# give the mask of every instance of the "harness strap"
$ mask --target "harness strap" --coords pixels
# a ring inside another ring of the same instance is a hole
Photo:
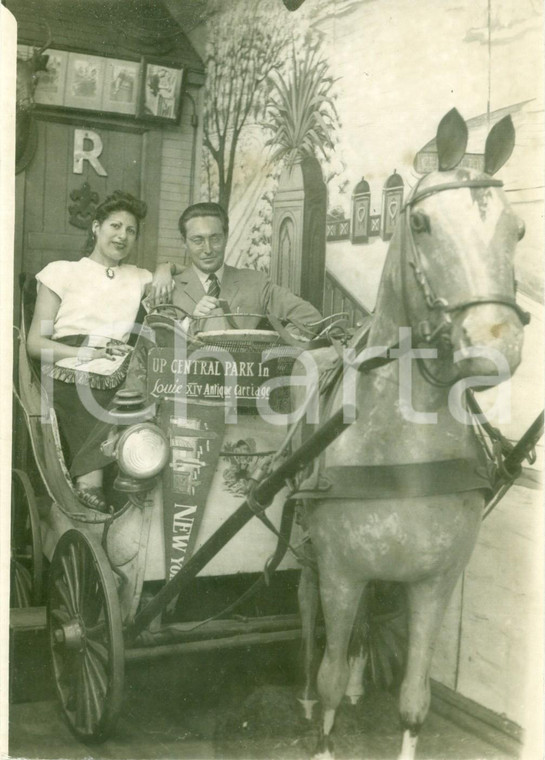
[[[268,313],[266,317],[274,329],[287,345],[298,348],[302,350],[310,350],[325,347],[330,345],[330,341],[326,338],[316,337],[312,339],[301,341],[294,337],[286,328],[278,317],[272,314]],[[297,328],[306,332],[310,335],[310,332],[301,326],[293,323]]]
[[[267,560],[262,574],[233,602],[214,615],[196,624],[188,630],[193,631],[206,624],[219,618],[225,617],[242,604],[252,598],[260,591],[263,586],[268,586],[270,582],[270,575],[277,569],[284,557],[288,548],[292,549],[288,542],[288,538],[291,533],[295,512],[295,502],[289,499],[285,502],[282,514],[281,523],[279,531],[273,529],[278,538],[277,546],[274,552]],[[297,560],[301,561],[299,556],[296,556]],[[256,513],[256,516],[260,517],[260,515]]]
[[[504,296],[500,294],[491,294],[490,296],[474,297],[467,301],[444,307],[444,311],[451,312],[477,305],[492,303],[498,303],[510,307],[515,310],[524,327],[529,324],[531,319],[530,313],[522,309],[515,299],[508,296]]]
[[[416,192],[412,197],[409,197],[403,207],[403,209],[409,207],[424,198],[442,191],[453,189],[475,188],[502,187],[504,183],[500,180],[491,178],[483,178],[481,179],[469,179],[462,181],[448,182],[428,187]]]
[[[454,459],[431,462],[386,465],[354,466],[336,466],[325,468],[320,477],[317,485],[313,482],[304,481],[293,496],[308,499],[356,499],[361,500],[403,498],[450,494],[474,490],[483,490],[488,499],[494,491],[486,469],[478,459]]]

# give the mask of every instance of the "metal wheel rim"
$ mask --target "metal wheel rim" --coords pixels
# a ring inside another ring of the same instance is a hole
[[[65,716],[72,731],[79,739],[89,742],[104,740],[114,727],[121,709],[124,673],[124,652],[121,616],[115,580],[104,551],[98,544],[82,532],[72,529],[62,536],[55,550],[49,573],[47,620],[53,670],[58,696]]]
[[[39,605],[42,600],[43,561],[38,509],[33,488],[27,474],[23,471],[14,468],[12,472],[12,511],[11,534],[11,573],[10,606],[19,608]],[[20,496],[25,506],[21,506]]]

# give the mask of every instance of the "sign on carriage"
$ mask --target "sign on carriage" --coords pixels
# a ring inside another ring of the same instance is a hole
[[[285,356],[267,358],[266,352],[256,351],[246,351],[238,356],[224,350],[206,347],[189,355],[178,356],[173,348],[155,348],[150,351],[148,357],[148,394],[154,398],[169,398],[184,397],[188,400],[197,400],[215,402],[222,402],[234,399],[242,406],[254,406],[257,399],[262,398],[267,399],[271,398],[271,386],[265,381],[282,376],[289,376],[293,361],[293,357]]]

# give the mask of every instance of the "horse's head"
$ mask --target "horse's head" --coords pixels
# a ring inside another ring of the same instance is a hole
[[[514,146],[514,129],[509,116],[498,122],[488,135],[485,151],[485,172],[458,167],[466,148],[468,128],[454,108],[441,120],[437,135],[439,170],[426,175],[418,184],[406,203],[402,220],[402,240],[405,312],[417,334],[419,342],[438,347],[443,357],[457,351],[457,376],[495,374],[498,366],[489,358],[500,351],[513,373],[520,361],[523,326],[529,319],[515,301],[514,255],[516,245],[524,233],[524,224],[512,209],[502,189],[502,183],[492,176],[508,158]]]

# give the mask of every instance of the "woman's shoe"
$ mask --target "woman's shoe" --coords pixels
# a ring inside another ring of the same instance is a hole
[[[74,489],[79,500],[87,507],[98,512],[107,514],[109,512],[107,504],[104,498],[103,490],[98,486],[96,487],[89,487],[84,489],[80,487]]]

